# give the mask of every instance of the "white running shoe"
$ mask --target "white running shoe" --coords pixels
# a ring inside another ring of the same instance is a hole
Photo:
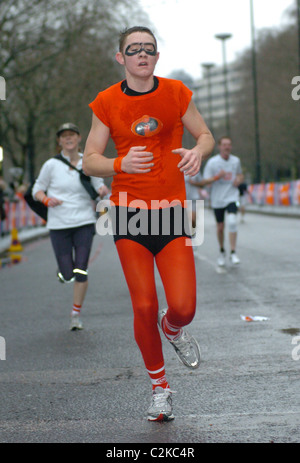
[[[174,419],[172,407],[172,400],[171,396],[172,392],[170,389],[165,389],[159,386],[153,390],[152,396],[152,400],[149,408],[148,409],[148,421],[169,421]]]
[[[221,252],[217,260],[217,265],[220,267],[224,267],[225,265],[225,252]]]
[[[173,347],[177,356],[182,363],[187,367],[191,369],[197,369],[200,364],[200,348],[195,338],[191,335],[183,328],[181,328],[180,335],[176,338],[178,339],[170,340],[167,338],[170,343]],[[158,323],[163,332],[164,332],[161,325],[162,324],[162,320],[168,309],[163,309],[158,316]]]
[[[73,277],[69,280],[65,280],[62,274],[58,269],[56,275],[59,282],[62,283],[70,283],[74,281],[75,281],[75,277]]]
[[[240,262],[240,260],[236,253],[234,252],[233,254],[232,252],[230,256],[231,262],[233,265],[238,265]]]
[[[79,316],[80,315],[73,315],[72,317],[71,315],[71,319],[70,330],[72,331],[81,330],[83,329],[83,325],[81,320]]]

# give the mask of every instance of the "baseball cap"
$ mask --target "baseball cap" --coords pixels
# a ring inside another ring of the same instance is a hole
[[[78,127],[74,124],[69,122],[62,124],[59,128],[56,134],[58,137],[63,131],[68,130],[75,132],[78,134],[80,134]]]

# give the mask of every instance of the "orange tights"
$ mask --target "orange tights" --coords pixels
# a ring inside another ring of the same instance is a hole
[[[162,345],[157,323],[158,309],[158,301],[156,289],[154,267],[155,261],[164,287],[168,308],[167,320],[170,324],[177,327],[182,327],[190,323],[194,317],[196,305],[196,281],[193,251],[192,246],[186,246],[186,237],[179,237],[168,243],[155,257],[145,246],[128,239],[120,239],[115,243],[130,293],[134,315],[134,335],[144,360],[147,370],[154,370],[164,362],[162,350]]]

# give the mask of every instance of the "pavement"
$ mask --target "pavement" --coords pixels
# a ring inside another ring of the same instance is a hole
[[[0,346],[5,341],[0,368],[0,409],[0,443],[101,443],[100,453],[107,449],[106,457],[116,458],[115,450],[141,448],[145,443],[153,448],[152,457],[158,457],[155,449],[183,445],[197,449],[200,443],[300,443],[300,412],[299,373],[300,360],[299,291],[300,256],[299,241],[300,224],[297,219],[247,213],[239,228],[238,250],[242,265],[233,267],[227,256],[225,268],[220,272],[216,265],[217,252],[215,222],[212,211],[205,213],[205,240],[197,251],[195,262],[197,274],[197,311],[189,330],[199,340],[202,356],[200,368],[190,372],[179,363],[171,346],[162,338],[168,381],[175,392],[173,398],[175,421],[168,423],[149,423],[145,417],[150,401],[150,384],[133,335],[133,317],[129,293],[112,237],[95,234],[89,267],[89,287],[83,311],[84,331],[69,332],[69,312],[71,308],[73,285],[61,285],[56,278],[56,262],[49,237],[34,239],[24,247],[22,263],[7,267],[0,270],[1,303]],[[157,292],[160,309],[167,306],[162,281],[157,273]],[[263,316],[266,321],[246,322],[240,316]],[[275,446],[268,446],[269,453]]]
[[[247,205],[246,208],[246,212],[250,212],[263,214],[268,215],[283,217],[298,218],[300,218],[300,206],[278,206],[256,205]]]
[[[39,227],[35,227],[23,229],[18,232],[18,238],[20,243],[25,243],[40,237],[44,237],[49,235],[49,230],[44,226],[37,226]],[[12,239],[10,234],[9,234],[0,238],[0,254],[1,254],[7,251],[11,244]]]

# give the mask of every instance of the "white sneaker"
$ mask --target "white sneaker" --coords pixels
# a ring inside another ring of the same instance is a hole
[[[173,347],[178,358],[185,366],[191,369],[195,369],[199,368],[201,356],[200,349],[199,345],[194,336],[190,335],[188,331],[185,328],[181,328],[180,334],[176,340],[170,340],[167,338],[169,342]],[[164,334],[162,327],[162,320],[166,313],[168,309],[163,309],[158,315],[158,324]]]
[[[235,253],[231,253],[230,258],[232,264],[234,265],[238,265],[240,262],[240,260],[236,253],[234,252]]]
[[[71,315],[71,319],[70,330],[72,331],[81,330],[83,329],[83,325],[81,320],[79,316],[80,315],[73,315],[72,317]]]
[[[225,266],[225,252],[221,252],[217,260],[217,264],[220,268],[221,267]]]
[[[161,387],[156,387],[152,394],[152,398],[150,406],[148,410],[148,421],[169,421],[174,419],[172,407],[172,400],[171,396],[172,392],[170,389],[164,389]]]

